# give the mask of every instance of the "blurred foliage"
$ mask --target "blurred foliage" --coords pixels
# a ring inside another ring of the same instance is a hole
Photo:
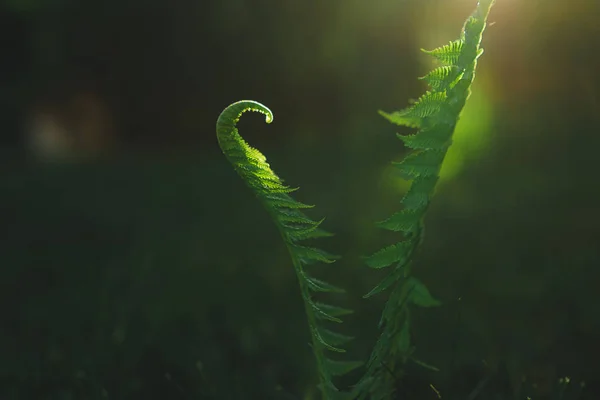
[[[405,154],[388,123],[377,115],[377,109],[399,109],[424,89],[414,78],[431,69],[417,49],[434,47],[454,37],[474,2],[465,0],[404,0],[283,2],[238,0],[216,1],[102,0],[48,2],[9,0],[0,5],[0,40],[5,51],[0,68],[1,173],[0,399],[190,399],[284,399],[315,398],[313,362],[300,299],[292,269],[274,227],[222,158],[214,137],[214,122],[224,106],[237,99],[252,98],[268,104],[276,116],[273,126],[265,127],[259,115],[240,122],[251,144],[261,149],[290,185],[302,187],[297,200],[318,205],[313,216],[327,216],[324,228],[336,233],[326,249],[345,257],[322,277],[349,290],[335,302],[356,310],[344,323],[345,332],[356,336],[350,357],[365,360],[374,341],[382,299],[365,302],[360,297],[381,278],[364,267],[360,258],[391,241],[372,225],[396,209],[405,185],[388,170],[389,161]],[[499,0],[493,10],[473,94],[462,117],[456,145],[426,223],[426,237],[414,271],[445,306],[417,313],[414,333],[418,357],[442,370],[434,374],[415,367],[399,388],[409,398],[432,399],[431,382],[448,398],[464,398],[490,373],[494,378],[482,389],[481,399],[503,392],[509,398],[522,379],[538,387],[537,399],[544,398],[543,383],[567,376],[587,384],[581,398],[598,399],[600,313],[597,293],[600,226],[598,167],[600,96],[600,56],[593,50],[600,33],[598,1]],[[92,90],[107,103],[116,122],[118,150],[102,159],[71,163],[32,163],[24,159],[28,117],[40,102],[57,108],[77,90]],[[236,242],[237,253],[225,250]]]

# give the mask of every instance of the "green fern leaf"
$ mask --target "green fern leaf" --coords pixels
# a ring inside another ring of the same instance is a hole
[[[421,118],[417,117],[409,118],[405,113],[400,111],[396,111],[392,113],[387,113],[383,111],[379,111],[379,114],[385,118],[390,122],[399,126],[405,126],[411,128],[420,128],[423,121]]]
[[[287,195],[279,193],[272,194],[266,194],[265,196],[266,200],[270,202],[272,206],[277,207],[287,208],[294,209],[306,209],[313,208],[315,205],[307,205],[299,202]]]
[[[410,107],[404,110],[391,113],[392,114],[381,111],[379,113],[391,122],[397,125],[418,128],[422,127],[422,125],[424,118],[432,116],[439,112],[446,100],[446,96],[445,92],[428,92],[422,96]]]
[[[302,225],[298,225],[289,223],[282,223],[285,227],[289,229],[288,233],[288,237],[294,242],[309,239],[323,237],[328,237],[333,236],[333,234],[323,230],[318,227],[323,220],[317,222],[317,224],[312,224],[307,227]]]
[[[249,146],[239,134],[236,125],[242,114],[247,111],[255,111],[265,115],[267,124],[273,121],[273,116],[270,110],[262,104],[252,101],[241,101],[228,106],[219,116],[216,129],[218,142],[225,156],[242,179],[252,190],[274,221],[288,250],[297,276],[310,330],[313,352],[316,358],[322,395],[326,399],[337,399],[341,395],[331,381],[331,377],[345,371],[340,364],[332,364],[323,351],[345,352],[342,348],[335,347],[343,342],[341,335],[336,336],[332,333],[327,336],[328,339],[333,338],[331,344],[323,338],[323,332],[330,333],[321,326],[322,321],[342,322],[339,316],[349,314],[349,310],[313,301],[312,292],[343,292],[343,290],[318,279],[309,276],[304,269],[308,265],[316,263],[333,263],[338,257],[320,249],[297,244],[303,240],[332,235],[319,228],[323,220],[315,221],[311,219],[300,210],[313,207],[294,200],[289,194],[297,190],[284,184],[271,168],[263,154],[258,150]]]
[[[432,175],[423,177],[420,176],[414,179],[407,193],[403,198],[401,202],[405,209],[420,210],[424,210],[429,203],[439,177]]]
[[[322,250],[310,247],[306,247],[297,245],[291,245],[290,247],[291,251],[293,251],[297,258],[301,261],[303,265],[309,265],[318,262],[329,263],[333,263],[339,257],[328,253]]]
[[[323,340],[331,345],[336,346],[342,345],[352,341],[354,337],[349,336],[338,333],[325,328],[319,328],[318,331],[320,336]]]
[[[403,161],[391,163],[398,168],[403,176],[410,180],[419,177],[425,177],[434,176],[438,174],[442,162],[446,152],[431,150],[430,151],[424,150],[416,151],[407,156]]]
[[[339,316],[351,314],[353,313],[353,310],[339,307],[322,303],[320,302],[315,302],[315,305],[329,315],[336,317]]]
[[[399,333],[396,337],[397,343],[396,345],[401,354],[407,354],[410,349],[410,332],[409,330],[410,326],[408,321],[403,324],[401,329]]]
[[[460,39],[451,42],[448,44],[438,48],[431,50],[426,50],[422,49],[423,52],[432,56],[437,59],[442,63],[449,66],[457,65],[463,50],[464,40]]]
[[[420,97],[412,106],[408,108],[403,112],[406,116],[410,116],[416,118],[423,118],[431,116],[437,113],[443,107],[446,100],[446,93],[443,91],[429,91]]]
[[[456,80],[460,78],[460,69],[454,65],[449,65],[445,66],[442,66],[435,69],[426,75],[418,79],[426,81],[434,91],[441,91],[445,90],[451,86]]]
[[[392,287],[380,321],[381,333],[367,365],[367,371],[356,387],[355,396],[360,399],[386,398],[393,390],[396,371],[400,370],[401,363],[411,359],[415,348],[410,345],[410,304],[423,307],[431,307],[440,305],[423,283],[411,276],[409,268],[417,248],[424,238],[423,220],[439,179],[438,175],[448,148],[452,142],[452,135],[461,111],[469,96],[478,58],[483,53],[480,44],[488,14],[494,0],[480,0],[475,10],[464,24],[459,39],[436,49],[424,52],[431,55],[443,64],[422,78],[432,87],[417,102],[407,109],[390,113],[378,112],[393,124],[415,128],[419,130],[415,135],[397,135],[412,152],[400,162],[394,164],[405,179],[412,180],[411,186],[401,201],[403,209],[377,225],[381,228],[402,233],[405,239],[383,249],[364,259],[368,267],[380,269],[395,264],[389,274],[363,297],[368,297]]]
[[[411,294],[409,298],[412,303],[418,306],[423,307],[433,307],[441,305],[441,302],[432,297],[429,291],[426,286],[415,277],[410,277],[409,281],[412,288]]]
[[[408,265],[397,265],[387,276],[376,285],[373,289],[363,296],[363,298],[368,298],[380,293],[384,291],[393,285],[398,283],[399,279],[403,277],[405,273],[405,269],[409,266]]]
[[[443,126],[441,127],[434,127],[426,129],[422,129],[419,133],[410,135],[403,135],[397,134],[397,137],[409,148],[417,150],[434,150],[445,151],[451,144],[452,130]]]
[[[387,247],[366,258],[365,261],[368,266],[372,268],[378,269],[387,267],[396,262],[403,264],[406,262],[407,256],[411,247],[411,242],[405,241]]]
[[[280,212],[277,216],[277,220],[282,224],[290,227],[291,228],[295,227],[299,229],[300,227],[308,229],[316,228],[320,225],[321,221],[315,221],[309,218],[297,209],[288,209],[281,207]]]
[[[329,359],[325,359],[325,363],[332,374],[338,376],[346,374],[363,365],[363,362],[342,361],[338,361]]]
[[[343,293],[346,291],[343,289],[338,287],[321,280],[304,275],[303,278],[306,282],[310,290],[314,292],[320,292],[339,293]]]
[[[421,217],[421,213],[418,212],[412,209],[405,209],[401,211],[396,213],[387,219],[376,224],[380,228],[389,230],[397,232],[414,233],[418,230]]]
[[[323,346],[327,349],[331,351],[342,353],[346,352],[345,351],[344,349],[336,347],[333,345],[325,341],[325,340],[321,335],[321,333],[317,328],[313,327],[312,330],[312,334],[313,338],[315,338],[317,343]],[[326,375],[330,376],[331,374],[328,370]],[[324,358],[320,361],[324,363]],[[326,381],[330,383],[329,379]],[[312,344],[315,344],[314,340]]]
[[[307,301],[313,309],[315,313],[316,318],[323,320],[328,320],[333,322],[340,323],[342,322],[342,320],[328,313],[322,308],[311,300]],[[326,308],[332,308],[335,306],[325,305]]]

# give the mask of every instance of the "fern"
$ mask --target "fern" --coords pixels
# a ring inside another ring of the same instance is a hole
[[[242,114],[247,111],[254,111],[265,114],[267,123],[273,122],[273,114],[267,107],[255,101],[239,101],[228,106],[219,116],[216,127],[218,142],[225,156],[242,179],[255,194],[275,223],[290,255],[298,280],[310,331],[312,349],[316,358],[321,391],[325,399],[341,398],[343,394],[332,383],[332,376],[342,375],[354,369],[363,363],[331,360],[326,354],[327,351],[340,353],[346,351],[339,347],[353,338],[331,331],[323,326],[323,321],[341,322],[340,316],[352,311],[316,301],[313,297],[316,292],[344,292],[340,288],[318,279],[311,277],[304,268],[312,263],[333,263],[337,257],[319,249],[300,244],[302,240],[331,236],[331,234],[319,228],[323,220],[313,221],[301,211],[313,207],[294,200],[289,194],[296,190],[283,184],[282,180],[274,173],[263,154],[258,150],[249,146],[239,134],[236,125]]]
[[[412,180],[410,189],[401,201],[403,209],[377,225],[381,228],[403,234],[402,240],[375,253],[365,259],[367,266],[377,269],[391,268],[389,274],[364,297],[369,297],[393,287],[381,317],[380,324],[382,331],[368,362],[366,373],[355,388],[356,398],[385,399],[392,395],[395,380],[402,374],[402,366],[410,359],[421,365],[425,364],[413,358],[414,347],[410,344],[410,304],[425,307],[436,306],[440,304],[420,281],[411,275],[410,266],[416,251],[424,236],[423,220],[434,192],[443,160],[452,141],[452,135],[462,109],[470,93],[470,87],[474,78],[478,57],[484,52],[479,46],[493,0],[480,0],[475,11],[465,22],[459,39],[439,48],[426,52],[443,64],[422,78],[432,88],[410,107],[404,110],[391,113],[379,112],[393,124],[420,129],[416,134],[399,137],[405,145],[413,150],[403,161],[395,164],[405,179]]]

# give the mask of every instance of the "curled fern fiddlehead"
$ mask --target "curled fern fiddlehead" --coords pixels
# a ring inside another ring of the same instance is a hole
[[[345,374],[361,364],[354,362],[335,361],[326,356],[326,351],[337,352],[345,352],[339,346],[349,341],[350,337],[331,331],[323,326],[325,321],[341,322],[339,317],[352,311],[319,302],[314,299],[314,294],[320,292],[343,292],[343,290],[328,283],[312,277],[306,272],[305,267],[315,263],[333,263],[337,257],[317,248],[300,245],[303,240],[329,236],[331,235],[320,228],[322,221],[313,221],[301,211],[312,206],[300,203],[291,197],[290,193],[296,190],[285,185],[268,164],[264,155],[258,150],[249,146],[239,134],[236,124],[243,113],[247,111],[254,111],[265,114],[267,124],[273,121],[273,114],[266,106],[254,101],[239,101],[228,106],[219,116],[216,127],[218,142],[225,156],[242,179],[255,194],[275,223],[290,255],[298,280],[310,331],[312,349],[316,358],[321,390],[325,399],[339,398],[342,394],[332,383],[332,376]]]
[[[423,77],[431,89],[409,108],[391,113],[379,113],[395,125],[417,128],[418,132],[412,135],[398,135],[399,139],[413,151],[402,161],[395,164],[404,178],[412,181],[410,189],[401,201],[403,209],[385,220],[378,223],[381,228],[403,234],[403,240],[381,250],[365,259],[369,267],[378,269],[391,267],[390,273],[364,297],[379,293],[393,286],[380,321],[381,334],[372,353],[364,376],[356,387],[356,393],[359,398],[378,399],[388,399],[393,390],[393,381],[397,379],[402,366],[409,359],[425,365],[411,357],[414,350],[410,342],[410,323],[409,304],[426,307],[436,306],[441,304],[431,296],[427,288],[410,273],[410,265],[416,250],[423,239],[423,220],[438,181],[440,169],[447,151],[452,142],[452,136],[461,111],[470,93],[470,88],[474,78],[478,58],[484,50],[479,46],[493,0],[480,0],[475,11],[465,22],[459,39],[439,48],[425,52],[438,60],[442,65]]]

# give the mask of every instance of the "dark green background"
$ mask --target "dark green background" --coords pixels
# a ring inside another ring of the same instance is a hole
[[[350,345],[349,358],[365,359],[373,343],[384,295],[368,301],[360,299],[382,276],[364,266],[359,258],[397,239],[372,225],[396,210],[407,186],[388,166],[406,153],[391,126],[376,111],[400,109],[426,89],[417,78],[433,67],[433,61],[418,51],[452,41],[476,2],[464,0],[201,1],[131,0],[4,0],[0,8],[0,140],[3,146],[0,168],[0,399],[316,399],[313,359],[294,273],[273,224],[223,158],[215,139],[214,124],[221,110],[231,102],[249,97],[272,108],[276,121],[266,126],[261,115],[245,115],[239,126],[244,137],[267,156],[273,168],[291,185],[302,187],[295,198],[318,206],[309,215],[326,218],[325,227],[337,235],[319,244],[343,259],[314,273],[349,290],[331,301],[357,310],[344,323],[341,330],[358,338]],[[432,382],[446,398],[463,399],[487,373],[494,375],[480,397],[512,393],[511,376],[539,385],[534,399],[545,399],[547,382],[569,375],[576,385],[585,380],[589,399],[597,398],[600,322],[599,295],[600,183],[598,162],[600,109],[599,3],[592,0],[497,0],[484,39],[477,78],[428,217],[426,239],[413,270],[444,304],[441,308],[413,310],[417,358],[441,368],[439,373],[411,367],[402,388],[411,400],[437,398],[427,386]],[[116,124],[117,149],[103,157],[74,162],[35,162],[26,157],[26,119],[39,98],[60,108],[63,101],[83,87],[103,98]]]

